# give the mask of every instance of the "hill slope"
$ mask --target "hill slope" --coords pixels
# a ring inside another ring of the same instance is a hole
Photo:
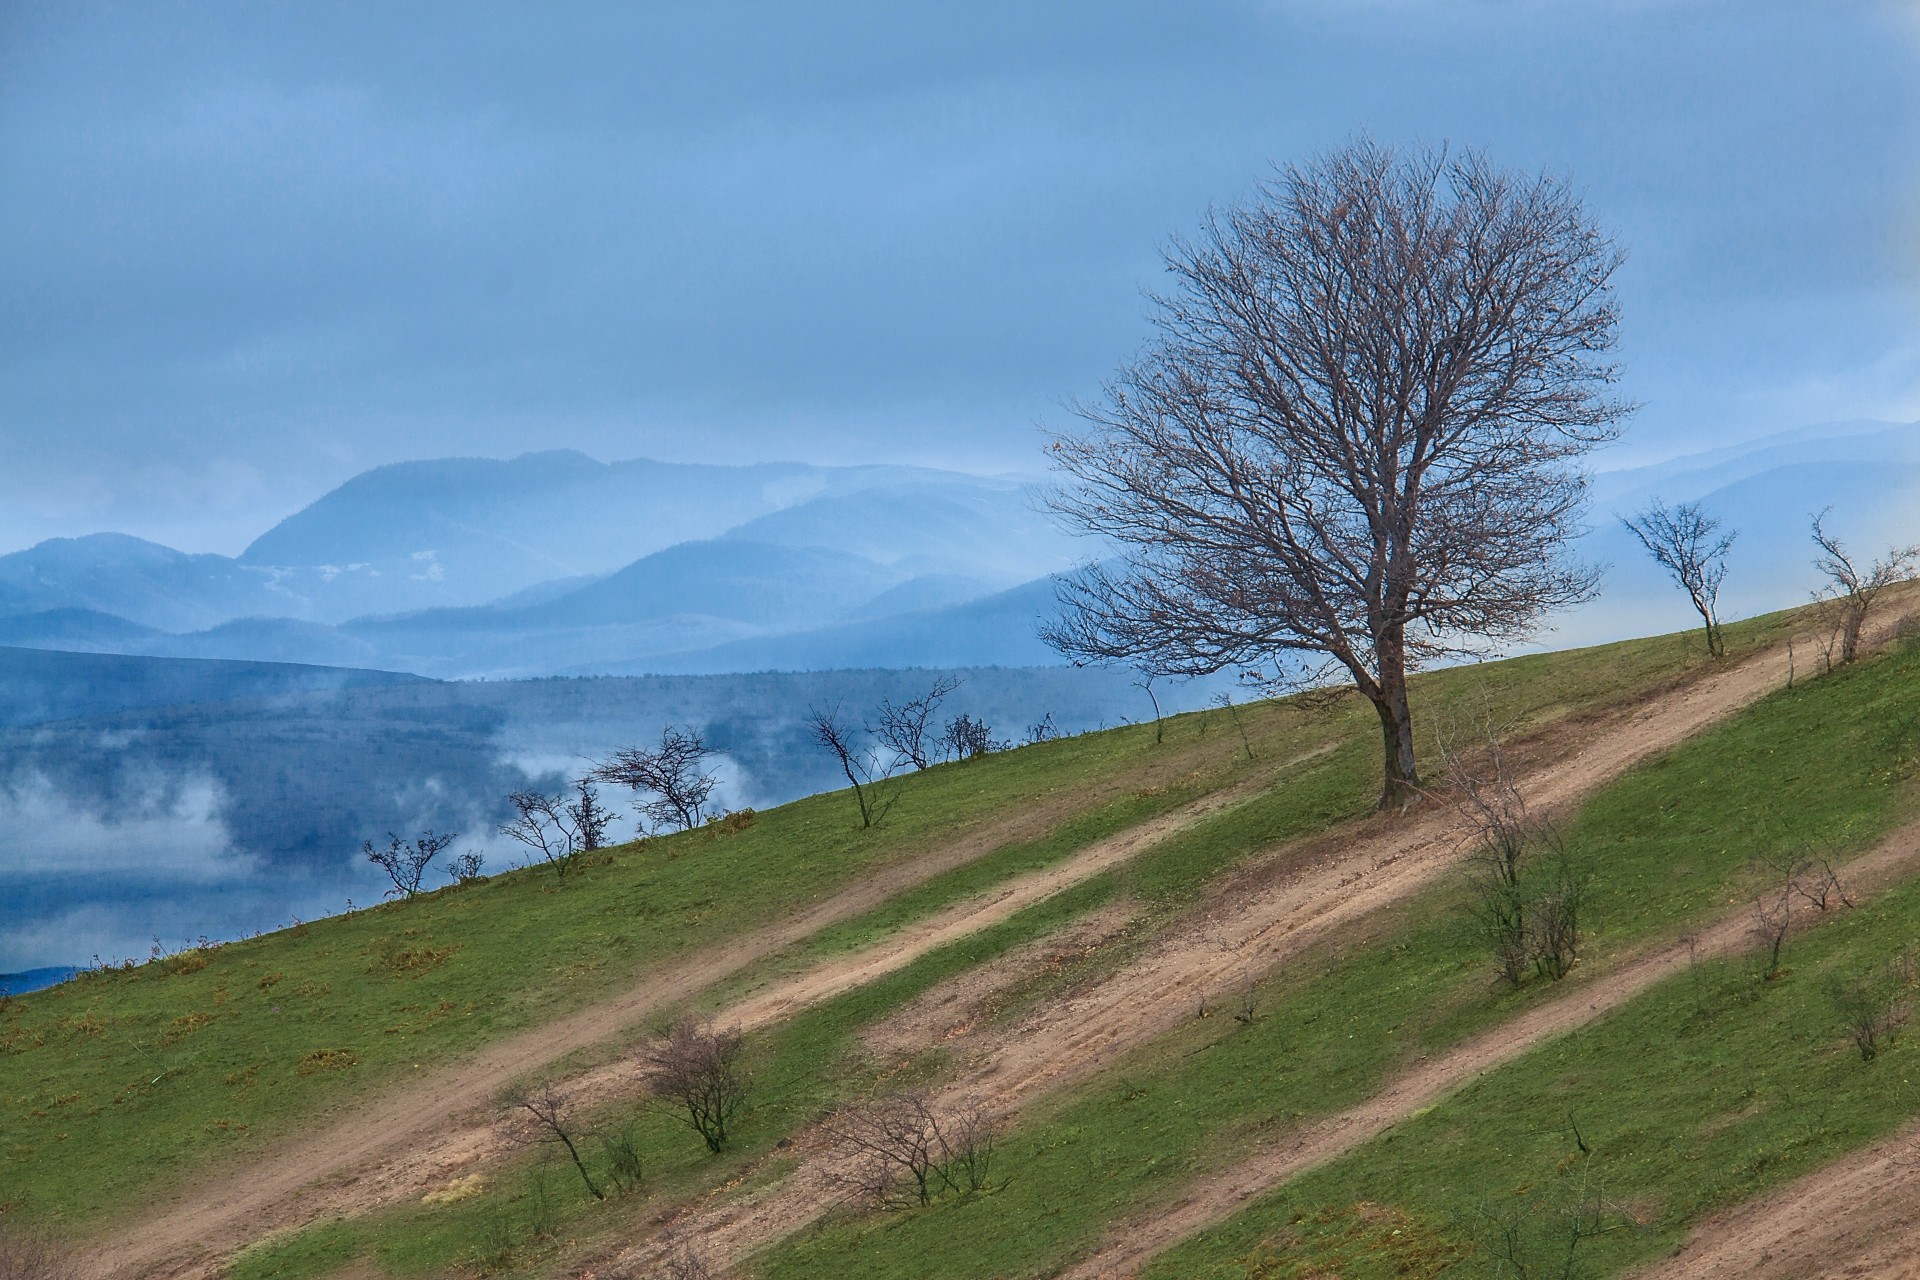
[[[1048,744],[907,778],[885,826],[862,833],[843,795],[769,811],[744,830],[659,841],[563,879],[533,873],[52,990],[10,1010],[0,1096],[32,1100],[59,1078],[88,1098],[135,1064],[48,1031],[75,1007],[161,1049],[177,1087],[99,1111],[121,1153],[168,1134],[162,1182],[127,1188],[110,1168],[33,1165],[36,1211],[98,1215],[128,1194],[150,1197],[206,1160],[239,1161],[234,1173],[114,1240],[119,1257],[161,1275],[160,1257],[326,1211],[350,1215],[241,1258],[235,1275],[327,1276],[356,1256],[405,1275],[475,1259],[495,1219],[516,1243],[488,1267],[515,1275],[648,1265],[618,1245],[677,1202],[724,1216],[699,1237],[715,1259],[771,1247],[754,1265],[769,1275],[909,1274],[998,1274],[1071,1261],[1117,1211],[1148,1208],[1180,1180],[1136,1179],[1133,1151],[1177,1151],[1208,1133],[1212,1160],[1244,1151],[1251,1118],[1276,1105],[1329,1113],[1387,1080],[1405,1053],[1446,1047],[1555,997],[1554,983],[1529,983],[1516,999],[1491,998],[1471,939],[1454,924],[1445,820],[1364,819],[1377,750],[1360,707],[1314,714],[1277,704],[1178,720],[1157,748],[1148,728]],[[1722,720],[1782,675],[1778,650],[1718,674],[1697,670],[1679,639],[1439,673],[1421,680],[1422,717],[1490,713],[1531,727],[1521,753],[1545,803],[1586,807],[1573,841],[1609,851],[1590,909],[1599,938],[1577,980],[1605,980],[1641,940],[1723,907],[1753,844],[1832,829],[1853,849],[1908,811],[1864,729],[1920,675],[1911,656],[1836,677]],[[522,1234],[535,1175],[488,1110],[463,1105],[577,1046],[591,1050],[573,1086],[594,1114],[632,1115],[632,1072],[605,1036],[688,1001],[750,1028],[755,1104],[725,1157],[700,1158],[668,1115],[639,1114],[649,1185],[603,1206],[549,1178],[567,1227],[547,1243]],[[827,1101],[860,1096],[915,1061],[945,1093],[993,1081],[998,1106],[1029,1098],[1001,1150],[1018,1174],[1001,1195],[947,1199],[918,1217],[834,1216],[819,1233],[780,1242],[823,1204],[811,1119]],[[1722,777],[1730,805],[1770,793],[1790,805],[1738,811],[1740,838],[1709,854],[1691,827],[1647,829],[1666,795],[1698,795],[1702,777]],[[341,1125],[303,1121],[333,1100],[395,1085],[413,1069],[437,1072]],[[447,1185],[451,1150],[487,1171],[479,1194],[428,1205],[419,1196]],[[1249,1020],[1193,1021],[1193,1005],[1234,1008],[1245,989]],[[219,1134],[180,1144],[199,1108],[218,1108]],[[1739,627],[1738,650],[1756,655],[1780,630]],[[800,1138],[800,1160],[763,1164],[784,1135]],[[40,1120],[25,1112],[7,1117],[35,1152]],[[960,1231],[981,1247],[942,1253],[928,1241]],[[1055,1160],[1116,1170],[1104,1180],[1052,1168]],[[309,1183],[329,1170],[360,1172],[323,1193]],[[746,1176],[765,1187],[742,1201],[724,1188]],[[1706,735],[1665,762],[1658,753],[1692,733]],[[1809,775],[1805,758],[1856,763]],[[1348,1040],[1358,1010],[1374,1029]],[[1678,880],[1672,846],[1692,850]],[[1553,762],[1578,743],[1570,773]]]

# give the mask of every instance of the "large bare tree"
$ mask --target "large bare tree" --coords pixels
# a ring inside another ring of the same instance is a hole
[[[1598,572],[1568,558],[1587,488],[1579,457],[1612,435],[1627,406],[1607,396],[1617,319],[1609,283],[1622,257],[1561,182],[1500,171],[1475,152],[1401,154],[1363,139],[1263,183],[1245,204],[1210,215],[1193,241],[1175,241],[1165,258],[1177,286],[1154,300],[1157,337],[1094,404],[1075,406],[1087,427],[1051,444],[1065,478],[1053,505],[1069,522],[1118,546],[1119,554],[1063,580],[1061,617],[1042,633],[1068,656],[1190,676],[1235,667],[1307,683],[1342,672],[1377,709],[1385,747],[1383,807],[1403,803],[1418,781],[1406,675],[1422,663],[1528,635],[1546,612],[1589,597]]]

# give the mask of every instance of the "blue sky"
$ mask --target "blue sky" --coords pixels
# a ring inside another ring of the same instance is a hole
[[[194,550],[229,550],[357,470],[405,458],[574,446],[604,458],[890,460],[1020,472],[1038,468],[1037,429],[1138,347],[1161,244],[1267,171],[1366,129],[1382,141],[1470,143],[1507,165],[1565,174],[1632,254],[1620,278],[1627,393],[1646,405],[1611,461],[1645,460],[1828,419],[1920,416],[1920,4],[1485,0],[876,5],[92,4],[8,0],[0,25],[0,551],[54,535],[120,528]]]

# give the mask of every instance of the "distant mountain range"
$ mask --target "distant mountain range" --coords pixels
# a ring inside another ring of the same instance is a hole
[[[356,477],[266,533],[237,557],[186,554],[116,533],[50,541],[0,559],[0,645],[161,656],[315,663],[456,677],[1048,663],[1059,659],[1035,638],[1035,623],[1052,608],[1051,577],[1095,549],[1056,530],[1027,482],[910,467],[712,466],[635,461],[608,464],[562,450],[506,460],[451,459],[386,466]],[[1635,469],[1600,473],[1585,554],[1610,565],[1603,601],[1563,617],[1548,643],[1584,643],[1688,625],[1687,607],[1617,522],[1652,497],[1700,501],[1741,531],[1723,601],[1729,618],[1799,602],[1815,586],[1805,532],[1811,513],[1832,506],[1834,528],[1865,552],[1920,537],[1920,424],[1857,422],[1822,426]]]
[[[355,478],[266,533],[238,557],[191,555],[117,534],[51,541],[0,559],[0,645],[162,656],[268,660],[396,669],[438,676],[515,677],[564,671],[710,670],[703,650],[964,607],[1068,566],[1079,548],[1039,510],[1031,486],[1014,480],[908,467],[692,466],[641,461],[603,464],[569,451],[499,461],[458,459],[387,466]]]

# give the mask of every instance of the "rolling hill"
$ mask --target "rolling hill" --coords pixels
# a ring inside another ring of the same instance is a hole
[[[1837,1200],[1819,1179],[1864,1168],[1920,1122],[1908,1077],[1918,1046],[1894,1031],[1914,980],[1904,951],[1920,921],[1920,743],[1910,726],[1920,655],[1911,643],[1787,688],[1786,644],[1804,620],[1783,614],[1730,627],[1731,657],[1708,662],[1685,634],[1451,669],[1418,678],[1419,721],[1505,724],[1509,778],[1560,838],[1522,855],[1520,887],[1536,905],[1579,892],[1574,963],[1502,979],[1498,951],[1473,925],[1475,839],[1444,794],[1402,813],[1373,814],[1379,737],[1365,706],[1270,702],[1042,743],[901,777],[884,821],[865,828],[844,791],[608,851],[565,875],[540,866],[248,940],[86,975],[0,1007],[0,1098],[9,1217],[97,1243],[96,1274],[333,1280],[467,1272],[524,1277],[741,1272],[781,1280],[845,1277],[1444,1275],[1575,1262],[1581,1275],[1713,1274],[1716,1218],[1753,1204],[1836,1247],[1833,1265],[1892,1242],[1911,1183]],[[678,1014],[740,1033],[747,1094],[716,1154],[657,1096],[636,1056]],[[938,1123],[924,1198],[911,1177],[873,1181],[871,1135]],[[527,1141],[509,1087],[551,1081],[581,1163]],[[1798,1276],[1790,1249],[1759,1274]],[[1754,931],[1789,906],[1775,945]]]

